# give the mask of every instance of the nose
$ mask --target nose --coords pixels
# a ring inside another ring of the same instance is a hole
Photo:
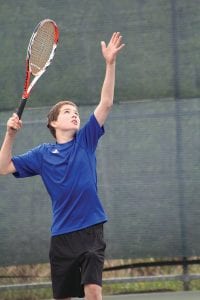
[[[73,118],[77,119],[77,115],[75,114],[73,114],[72,117]]]

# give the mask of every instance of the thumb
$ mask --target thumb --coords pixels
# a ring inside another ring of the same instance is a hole
[[[106,45],[104,41],[101,41],[101,47],[103,52],[106,47]]]

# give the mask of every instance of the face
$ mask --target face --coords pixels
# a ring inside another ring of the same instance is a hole
[[[72,105],[70,105],[66,104],[61,107],[57,120],[51,123],[53,127],[55,127],[56,130],[64,130],[64,131],[68,130],[76,132],[80,127],[80,119],[79,114],[77,108]]]

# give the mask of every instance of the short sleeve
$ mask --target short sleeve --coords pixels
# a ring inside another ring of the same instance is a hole
[[[43,146],[39,146],[21,155],[14,156],[12,159],[12,161],[16,169],[16,171],[13,175],[18,178],[28,177],[38,175],[41,173],[41,169],[42,165],[41,161],[42,155],[42,150]]]
[[[97,145],[100,138],[105,132],[103,125],[102,127],[101,127],[95,117],[94,114],[92,114],[89,119],[83,127],[84,128],[81,128],[77,135],[77,138],[79,142],[93,152],[96,150]]]

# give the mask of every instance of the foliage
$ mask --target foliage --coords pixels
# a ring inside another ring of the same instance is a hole
[[[103,294],[106,295],[120,294],[135,293],[154,292],[177,291],[183,291],[183,283],[179,281],[166,281],[144,282],[140,282],[108,284],[104,284],[103,289]],[[43,264],[39,265],[30,265],[14,267],[4,268],[0,268],[0,275],[19,276],[19,278],[8,279],[1,279],[1,283],[8,283],[25,282],[23,283],[34,281],[34,282],[39,281],[49,280],[50,272],[48,264]],[[52,295],[51,287],[48,288],[37,288],[27,289],[27,288],[18,290],[16,289],[12,289],[5,291],[0,291],[0,300],[28,300],[51,299]],[[167,266],[169,267],[156,267],[137,269],[130,269],[118,271],[108,272],[104,272],[104,278],[117,277],[139,276],[158,275],[181,274],[182,270],[180,267]],[[122,264],[133,263],[138,261],[135,260],[117,260],[113,261],[106,261],[105,266],[111,266]],[[190,282],[190,290],[200,290],[200,280],[194,280]],[[191,266],[189,272],[196,273],[200,272],[200,266]],[[29,275],[31,278],[24,278]],[[31,276],[37,276],[32,278]]]

